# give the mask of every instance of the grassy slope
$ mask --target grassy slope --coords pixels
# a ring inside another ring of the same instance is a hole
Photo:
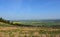
[[[0,22],[0,26],[14,26],[6,23]]]
[[[55,35],[59,35],[60,34],[60,29],[56,28],[55,29],[52,29],[52,28],[46,28],[46,27],[16,27],[16,26],[13,27],[12,25],[0,22],[0,35],[3,35],[3,37],[7,36],[6,37],[14,37],[15,36],[15,37],[18,37],[18,36],[27,36],[27,35],[30,35],[28,37],[34,36],[33,35],[36,36],[36,35],[39,36],[39,35],[42,35],[43,34],[48,36],[53,34],[55,36]],[[41,22],[32,22],[32,23],[29,22],[29,23],[20,22],[20,24],[28,24],[29,26],[31,23],[32,25],[39,24],[40,25],[40,24],[46,24]],[[8,27],[8,26],[12,26],[12,27]],[[49,22],[48,24],[50,24]],[[49,35],[46,34],[49,34]],[[5,26],[3,27],[3,26]],[[47,23],[46,23],[47,24]],[[36,33],[37,33],[37,34]],[[9,36],[8,36],[9,35]]]
[[[45,27],[49,26],[47,27],[54,25],[60,25],[60,21],[48,21],[50,20],[44,21],[35,21],[29,20],[31,21],[26,21],[14,22],[16,21],[12,22],[15,27],[14,23],[15,25],[16,23],[16,27],[18,23],[20,25],[25,25],[36,26],[47,26]],[[1,22],[0,21],[0,26],[12,26],[12,24],[8,24]]]

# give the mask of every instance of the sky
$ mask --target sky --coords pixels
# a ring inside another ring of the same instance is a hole
[[[60,0],[0,0],[0,17],[11,20],[17,20],[20,19],[18,20],[31,19],[60,19]]]

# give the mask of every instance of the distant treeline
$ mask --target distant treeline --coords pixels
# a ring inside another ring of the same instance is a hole
[[[56,28],[60,28],[60,25],[50,25],[52,26],[48,25],[27,25],[15,23],[14,25],[12,21],[1,18],[0,17],[0,22],[6,23],[10,25],[18,26],[29,27],[47,27]],[[59,21],[59,20],[58,19],[58,21]]]
[[[11,22],[8,20],[6,20],[1,17],[0,20],[0,22],[7,23],[9,24]]]

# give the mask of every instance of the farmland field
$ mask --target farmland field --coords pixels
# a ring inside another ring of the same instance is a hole
[[[17,22],[13,21],[15,22],[9,23],[0,22],[0,37],[60,37],[60,22],[50,21],[44,21],[46,22],[42,21],[44,22],[37,21],[33,21],[23,22]]]

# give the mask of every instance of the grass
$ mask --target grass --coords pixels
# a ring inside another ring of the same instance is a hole
[[[36,36],[40,37],[43,36],[43,34],[49,36],[50,35],[50,37],[52,37],[54,36],[52,35],[57,36],[59,35],[60,37],[59,33],[60,35],[60,29],[56,28],[52,29],[54,28],[48,27],[50,28],[44,27],[19,27],[8,24],[0,24],[0,31],[1,33],[0,34],[6,36],[9,35],[9,37],[16,37],[14,36],[18,37],[22,36],[20,37],[38,37]],[[47,25],[51,26],[49,25],[54,25],[58,23],[46,22],[28,22],[30,23],[24,22],[14,22],[14,25],[16,23],[26,25],[39,25],[37,26],[43,25],[47,26]],[[2,33],[3,33],[4,34],[2,34]],[[40,35],[41,35],[42,36],[40,36]],[[49,34],[49,35],[48,35],[48,34]]]
[[[31,21],[32,22],[29,21],[27,22],[13,22],[14,25],[16,23],[26,25],[38,26],[49,26],[56,25],[60,25],[60,22],[43,22]]]
[[[8,30],[7,27],[4,27],[6,29],[4,30],[0,28],[0,32],[1,32],[0,34],[3,33],[3,35],[9,35],[10,37],[14,37],[17,36],[18,33],[18,36],[24,36],[24,37],[27,37],[28,36],[28,37],[35,37],[40,35],[43,36],[42,34],[46,35],[48,34],[51,35],[51,37],[53,37],[54,34],[54,36],[60,34],[60,29],[55,30],[51,28],[43,28],[42,29],[38,27],[38,29],[36,27],[33,28],[34,27],[30,28],[30,27],[16,27],[16,29],[13,29],[13,28],[15,28],[15,27],[10,27],[10,28],[12,28],[12,29]],[[52,30],[51,32],[50,30]],[[2,27],[3,28],[3,27]],[[9,28],[9,27],[8,27]],[[35,30],[34,30],[35,29]],[[38,35],[37,35],[38,34]]]

